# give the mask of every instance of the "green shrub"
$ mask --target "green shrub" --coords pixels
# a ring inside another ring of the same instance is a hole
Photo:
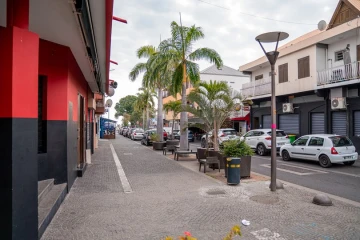
[[[221,150],[222,154],[223,154],[228,157],[237,157],[248,156],[252,156],[254,153],[250,146],[243,141],[239,140],[231,140],[224,142],[223,146]]]
[[[160,136],[156,133],[152,134],[150,136],[151,141],[154,142],[159,142],[160,140]]]

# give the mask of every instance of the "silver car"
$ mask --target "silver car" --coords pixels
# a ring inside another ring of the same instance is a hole
[[[140,140],[142,139],[144,134],[144,130],[142,129],[135,129],[131,134],[131,139],[134,140]]]
[[[219,129],[218,134],[218,143],[220,144],[224,142],[224,141],[231,140],[239,139],[240,138],[237,134],[236,130],[231,128],[225,128],[223,129]],[[204,148],[206,144],[206,135],[204,134],[201,139],[201,147],[203,147]],[[211,132],[208,132],[208,142],[212,141],[210,140],[213,133],[213,131],[209,131]]]

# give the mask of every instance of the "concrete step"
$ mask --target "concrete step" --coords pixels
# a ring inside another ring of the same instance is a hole
[[[46,179],[48,180],[38,181],[38,203],[41,202],[42,198],[51,190],[54,185],[54,179]]]
[[[63,184],[53,185],[53,186],[49,192],[45,195],[42,198],[38,205],[38,234],[39,240],[43,234],[58,210],[65,197],[67,193],[67,184],[65,183]]]

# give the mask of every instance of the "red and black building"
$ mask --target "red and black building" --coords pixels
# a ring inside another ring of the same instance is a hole
[[[95,124],[96,114],[104,114],[104,95],[108,92],[113,0],[84,0],[62,1],[24,0],[0,0],[0,99],[1,103],[0,118],[0,175],[1,193],[0,202],[1,239],[39,239],[65,195],[69,191],[77,177],[82,175],[89,157],[96,146],[96,131]],[[39,195],[40,184],[46,181],[50,182],[54,189],[60,189],[59,197],[45,214],[37,209],[41,199]]]

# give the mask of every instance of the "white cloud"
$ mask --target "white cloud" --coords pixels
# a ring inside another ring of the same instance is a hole
[[[114,102],[127,95],[136,94],[141,86],[141,75],[135,82],[131,82],[128,77],[129,72],[135,64],[145,60],[136,58],[136,50],[143,45],[158,45],[160,41],[160,34],[162,39],[170,37],[170,22],[175,21],[179,22],[179,12],[181,12],[183,24],[187,26],[192,25],[201,26],[205,33],[205,39],[199,41],[195,47],[207,47],[215,49],[221,56],[225,65],[238,69],[239,66],[254,60],[264,55],[255,40],[255,36],[264,32],[279,30],[288,32],[290,36],[284,43],[317,28],[316,24],[323,19],[329,22],[339,0],[320,0],[316,1],[310,0],[294,1],[272,0],[203,0],[209,3],[232,9],[228,10],[210,5],[197,0],[115,0],[114,9],[114,15],[126,19],[129,24],[113,23],[111,59],[118,62],[119,66],[111,65],[110,78],[117,81],[119,86],[112,98]],[[310,25],[291,24],[273,21],[247,15],[248,14],[285,21],[314,24]],[[211,65],[205,61],[198,61],[201,70]],[[115,112],[113,108],[110,112],[110,117],[113,118]]]

